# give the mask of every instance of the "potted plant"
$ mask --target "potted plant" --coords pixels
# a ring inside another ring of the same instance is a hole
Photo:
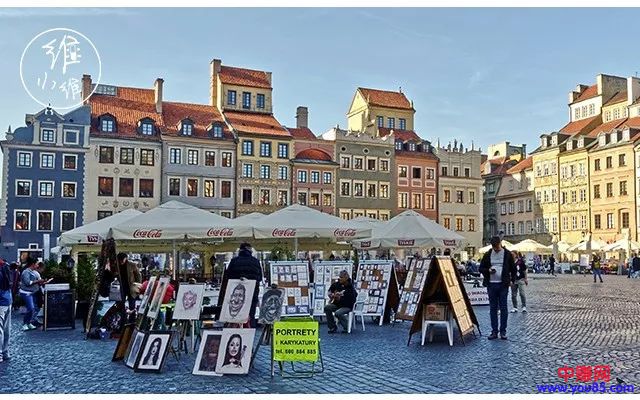
[[[94,292],[96,277],[94,268],[92,262],[86,257],[80,257],[77,266],[77,274],[76,295],[77,300],[76,313],[76,318],[85,320],[87,316],[90,302]]]

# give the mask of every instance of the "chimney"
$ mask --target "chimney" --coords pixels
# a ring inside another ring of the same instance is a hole
[[[82,87],[81,92],[83,103],[83,104],[87,104],[88,102],[88,98],[90,95],[92,91],[92,80],[91,75],[87,74],[82,75]]]
[[[303,106],[298,106],[296,110],[296,127],[299,128],[307,128],[308,126],[308,108]]]
[[[221,70],[221,59],[213,59],[210,63],[210,106],[217,106],[217,77]]]
[[[526,147],[527,145],[523,143],[522,146],[522,157],[525,158],[527,157],[527,151]]]
[[[163,84],[164,80],[161,78],[157,78],[155,81],[154,85],[155,103],[156,111],[158,114],[162,114],[163,91]]]
[[[639,96],[640,98],[640,78],[634,77],[627,77],[627,105],[632,105]]]
[[[587,85],[579,84],[576,87],[575,91],[570,92],[569,95],[569,104],[573,103],[580,95],[583,91],[587,89],[588,87]]]
[[[266,76],[270,86],[272,87],[272,72],[265,72]]]

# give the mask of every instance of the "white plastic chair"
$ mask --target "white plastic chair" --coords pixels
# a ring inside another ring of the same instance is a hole
[[[355,305],[354,304],[353,310],[349,313],[348,320],[348,327],[347,332],[351,334],[352,326],[355,321],[357,325],[357,319],[358,315],[361,318],[362,330],[365,331],[364,316],[364,306],[368,295],[366,291],[363,291],[358,294]]]
[[[448,339],[450,346],[453,346],[453,332],[452,315],[448,307],[446,313],[446,318],[444,321],[434,320],[426,320],[426,306],[423,310],[422,333],[422,345],[425,345],[426,334],[429,327],[431,327],[429,334],[429,342],[433,341],[434,330],[436,326],[442,326],[446,327]]]

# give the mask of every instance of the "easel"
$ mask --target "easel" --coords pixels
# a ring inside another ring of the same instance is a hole
[[[195,352],[195,321],[189,320],[179,320],[177,324],[176,330],[178,334],[178,351],[183,351],[187,354]],[[187,347],[187,333],[189,333],[191,337],[191,342],[189,347]]]
[[[273,324],[268,324],[263,326],[263,330],[256,346],[252,353],[249,369],[253,369],[254,362],[258,352],[262,344],[269,345],[271,354],[270,361],[270,369],[271,377],[274,378],[274,371],[273,348]]]
[[[98,267],[97,269],[95,283],[87,315],[87,319],[84,326],[85,339],[88,339],[96,312],[97,312],[96,307],[105,276],[105,267],[108,263],[113,268],[117,268],[115,242],[113,239],[109,239],[103,242],[100,255],[98,259]],[[119,269],[114,273],[110,271],[115,276],[119,277]],[[124,317],[126,318],[126,313]]]

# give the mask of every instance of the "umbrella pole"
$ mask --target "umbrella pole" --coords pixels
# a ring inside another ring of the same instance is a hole
[[[178,265],[177,254],[176,243],[174,239],[172,242],[173,252],[173,273],[172,271],[173,278],[175,281],[177,274]]]
[[[295,262],[298,258],[298,238],[296,237],[294,237],[294,260]]]

